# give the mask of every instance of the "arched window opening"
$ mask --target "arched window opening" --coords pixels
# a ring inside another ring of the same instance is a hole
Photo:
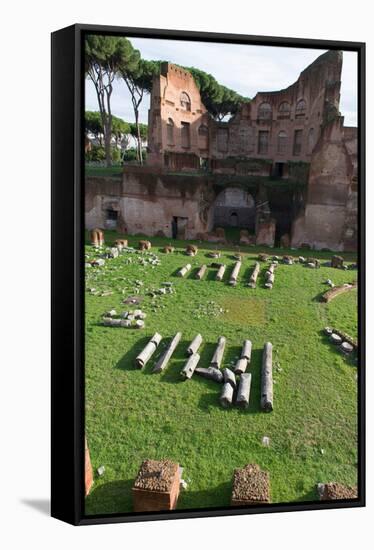
[[[305,116],[306,112],[306,104],[305,100],[302,99],[298,101],[296,107],[296,118],[301,118]]]
[[[271,120],[272,116],[272,108],[270,104],[265,102],[260,105],[258,111],[258,118],[262,120]]]
[[[180,98],[180,102],[182,109],[186,110],[187,111],[191,111],[191,101],[187,93],[186,92],[182,92]]]
[[[285,119],[290,118],[291,108],[290,104],[287,102],[283,102],[279,105],[278,112],[278,119]]]

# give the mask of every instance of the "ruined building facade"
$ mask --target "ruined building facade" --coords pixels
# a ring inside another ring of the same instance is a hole
[[[212,231],[215,226],[235,226],[248,229],[254,243],[273,246],[286,241],[293,247],[308,246],[316,249],[355,250],[357,245],[357,128],[346,127],[339,111],[342,59],[342,52],[330,51],[322,55],[301,73],[297,81],[286,89],[275,92],[260,92],[249,102],[243,103],[236,114],[228,122],[218,122],[211,117],[201,100],[197,85],[189,72],[168,63],[162,65],[161,75],[154,79],[149,114],[148,157],[146,166],[126,166],[121,181],[109,182],[86,181],[86,214],[87,226],[117,227],[130,233],[161,234],[171,237],[213,239]]]

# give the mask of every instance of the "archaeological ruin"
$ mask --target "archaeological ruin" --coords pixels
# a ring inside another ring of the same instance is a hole
[[[154,78],[149,108],[147,162],[144,166],[126,164],[121,177],[86,177],[85,187],[86,228],[114,229],[123,233],[186,239],[215,240],[214,227],[235,227],[247,230],[252,242],[258,245],[277,246],[286,242],[289,246],[340,251],[357,250],[357,128],[345,127],[339,108],[343,53],[339,51],[328,51],[319,57],[301,73],[297,81],[286,89],[272,92],[258,92],[252,100],[242,104],[237,113],[227,121],[215,121],[202,102],[197,85],[189,72],[173,64],[163,62],[160,75]]]

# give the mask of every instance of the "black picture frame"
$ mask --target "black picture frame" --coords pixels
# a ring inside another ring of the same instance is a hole
[[[365,506],[365,44],[360,42],[252,36],[234,34],[89,25],[77,24],[52,33],[52,130],[52,205],[52,326],[51,435],[52,439],[51,458],[51,516],[75,525],[216,516],[354,507]],[[359,247],[358,252],[359,274],[359,308],[358,431],[359,454],[358,469],[358,498],[354,500],[286,503],[254,506],[250,508],[221,508],[186,510],[176,510],[171,512],[115,514],[86,516],[84,512],[84,288],[83,246],[84,242],[84,169],[83,162],[84,140],[83,116],[84,110],[84,73],[83,46],[85,33],[120,35],[136,37],[274,46],[333,49],[358,52],[358,111]]]

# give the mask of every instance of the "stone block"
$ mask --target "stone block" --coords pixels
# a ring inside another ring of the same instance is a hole
[[[235,469],[234,474],[231,501],[232,506],[243,506],[261,504],[266,504],[270,502],[270,482],[268,472],[262,471],[260,467],[256,464],[249,464],[241,469]]]
[[[144,460],[137,475],[132,491],[134,512],[148,512],[166,510],[172,510],[176,508],[179,495],[180,483],[180,474],[179,465],[169,460],[163,460],[159,461],[153,460]]]

